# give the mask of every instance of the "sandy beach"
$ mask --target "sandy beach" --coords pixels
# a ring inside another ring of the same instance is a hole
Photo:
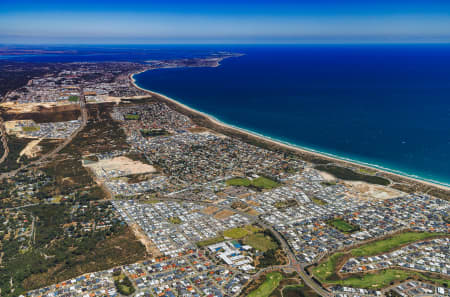
[[[377,167],[374,167],[351,160],[344,159],[318,152],[280,142],[264,136],[224,123],[209,115],[194,109],[169,97],[168,97],[163,94],[142,88],[137,85],[133,76],[146,71],[153,70],[152,68],[148,70],[144,70],[130,75],[130,80],[133,86],[149,94],[153,97],[158,97],[177,106],[178,107],[198,116],[202,117],[216,126],[221,127],[225,130],[232,131],[238,134],[243,134],[249,137],[290,151],[300,153],[303,155],[309,155],[317,158],[329,160],[342,166],[349,166],[372,170],[383,174],[383,176],[391,180],[394,177],[402,182],[411,182],[436,188],[441,190],[448,191],[450,196],[450,187],[441,184],[423,180],[405,175],[400,174],[381,169]]]

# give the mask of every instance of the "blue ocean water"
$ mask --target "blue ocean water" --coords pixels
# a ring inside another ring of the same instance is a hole
[[[205,112],[226,123],[237,126],[280,140],[311,149],[383,167],[440,183],[450,184],[450,45],[338,45],[306,46],[271,46],[231,47],[226,50],[244,53],[242,57],[226,59],[218,68],[186,68],[153,70],[135,76],[138,86],[159,92],[201,111]]]

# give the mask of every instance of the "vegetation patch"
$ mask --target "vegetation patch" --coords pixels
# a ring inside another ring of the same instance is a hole
[[[247,178],[233,178],[226,181],[226,184],[230,186],[236,186],[253,187],[260,190],[263,189],[271,189],[279,186],[280,184],[277,182],[273,180],[263,176],[251,180]]]
[[[213,238],[202,241],[197,242],[196,244],[199,248],[211,245],[222,242],[226,239],[222,236],[218,236],[218,237]]]
[[[283,297],[318,297],[321,295],[318,295],[315,291],[308,287],[303,284],[296,284],[294,285],[288,285],[283,287],[282,294]]]
[[[140,116],[136,114],[127,114],[123,117],[127,120],[139,120],[140,118]]]
[[[389,180],[381,177],[372,175],[368,175],[356,172],[350,169],[334,165],[318,165],[314,168],[321,171],[327,172],[338,178],[343,180],[362,181],[370,183],[375,184],[386,186],[390,184]]]
[[[0,167],[0,172],[6,172],[14,170],[19,168],[23,164],[28,163],[29,159],[25,156],[20,156],[20,152],[26,147],[29,142],[33,140],[29,138],[19,138],[13,135],[7,135],[7,140],[9,151],[7,158],[3,162]],[[1,147],[3,145],[0,143]]]
[[[271,272],[266,275],[266,280],[255,290],[249,293],[248,297],[269,297],[272,292],[277,288],[280,282],[283,278],[283,275],[279,272]]]
[[[351,255],[355,257],[366,256],[370,256],[379,254],[391,251],[400,247],[403,245],[412,243],[418,241],[442,235],[445,235],[445,233],[436,233],[426,232],[422,233],[414,232],[404,232],[382,240],[372,242],[357,248],[351,250]]]
[[[249,234],[249,231],[246,229],[242,227],[236,227],[238,228],[234,228],[227,230],[224,231],[224,236],[227,237],[234,239],[240,239],[244,237]]]
[[[441,285],[446,286],[450,286],[450,280],[441,278],[436,278],[428,277],[423,274],[417,272],[398,269],[387,269],[372,273],[357,275],[341,280],[333,282],[333,283],[345,286],[360,288],[373,289],[377,290],[386,287],[395,283],[396,282],[400,282],[410,278],[417,279],[426,280]]]
[[[35,227],[35,239],[28,250],[20,250],[20,243],[12,238],[2,242],[2,266],[0,270],[0,288],[3,296],[11,297],[23,294],[27,291],[63,281],[85,273],[107,269],[117,266],[136,262],[145,258],[145,248],[134,236],[128,228],[115,221],[110,229],[86,231],[82,228],[66,226],[75,226],[84,221],[101,222],[112,210],[104,204],[94,206],[87,202],[83,216],[74,216],[72,205],[68,203],[39,205],[26,208],[28,212],[36,218]]]
[[[69,97],[68,101],[73,102],[78,102],[79,100],[79,96],[73,95],[69,96]]]
[[[335,279],[339,278],[336,274],[337,266],[345,257],[345,253],[337,252],[332,255],[324,262],[320,264],[316,267],[313,269],[313,273],[319,280],[324,281]]]
[[[249,245],[255,249],[260,251],[265,252],[271,249],[276,249],[278,248],[278,244],[269,236],[261,232],[251,234],[245,237],[243,241],[245,245],[246,244]]]
[[[163,129],[141,129],[140,131],[142,136],[145,137],[151,137],[162,136],[166,136],[170,134],[165,130]]]
[[[314,197],[312,197],[311,200],[315,203],[319,205],[324,205],[328,204],[327,202],[321,199]]]
[[[407,271],[394,269],[387,269],[376,273],[362,274],[364,275],[350,277],[346,279],[337,281],[334,283],[344,286],[372,289],[380,289],[389,285],[395,281],[401,281],[405,280],[412,275]]]
[[[226,183],[229,186],[243,186],[247,187],[251,185],[251,183],[249,179],[245,178],[232,178],[227,180]]]
[[[284,208],[294,207],[298,205],[297,201],[294,199],[288,199],[290,200],[283,201],[279,201],[274,204],[274,208],[275,207],[278,209],[286,209]]]
[[[128,277],[126,275],[122,274],[120,276],[116,277],[115,278],[114,283],[116,288],[119,293],[123,295],[128,296],[134,293],[135,291],[135,289],[132,283]]]
[[[280,184],[277,182],[273,180],[266,177],[259,177],[257,178],[252,180],[252,185],[260,189],[271,189],[279,186]]]
[[[169,221],[173,224],[181,224],[182,222],[182,220],[178,217],[173,217],[169,218]]]
[[[335,219],[327,221],[327,224],[335,228],[344,233],[352,233],[357,231],[361,229],[358,226],[351,224],[340,218],[335,218]]]
[[[24,126],[23,128],[22,126],[22,131],[27,132],[33,132],[38,131],[40,130],[40,126]]]

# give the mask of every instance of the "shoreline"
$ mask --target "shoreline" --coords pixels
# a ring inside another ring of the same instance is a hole
[[[163,94],[150,90],[138,86],[134,77],[135,75],[155,69],[147,69],[129,75],[131,83],[134,87],[155,97],[160,98],[173,104],[181,109],[188,111],[190,113],[203,118],[214,125],[223,128],[220,130],[226,130],[240,134],[243,134],[250,138],[254,138],[262,142],[267,143],[273,146],[280,147],[286,150],[323,159],[330,160],[338,164],[356,166],[365,169],[373,170],[379,173],[383,173],[390,181],[392,185],[394,183],[389,175],[402,179],[406,179],[411,182],[422,184],[428,186],[435,187],[441,190],[450,191],[450,185],[432,180],[421,179],[420,177],[414,177],[402,172],[394,170],[373,164],[370,164],[347,158],[342,157],[327,153],[303,147],[287,142],[269,137],[265,135],[228,124],[221,121],[213,116],[201,111],[195,109]]]

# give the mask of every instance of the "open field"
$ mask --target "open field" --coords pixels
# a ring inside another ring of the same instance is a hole
[[[271,272],[266,275],[266,279],[263,284],[262,284],[255,290],[251,292],[250,293],[247,297],[269,297],[272,292],[273,291],[277,288],[280,282],[283,278],[283,275],[279,272]]]
[[[258,250],[264,252],[271,249],[275,249],[278,247],[277,243],[272,240],[273,239],[263,233],[253,233],[255,234],[251,234],[244,238],[243,243],[249,245]]]
[[[222,236],[218,236],[220,237],[217,237],[209,239],[202,241],[196,243],[197,246],[201,248],[202,247],[208,246],[214,244],[224,241],[226,239]]]
[[[252,180],[250,180],[247,178],[233,178],[226,181],[226,184],[230,186],[237,186],[254,187],[258,189],[271,189],[276,187],[279,186],[279,183],[268,178],[264,177],[259,177]]]
[[[140,116],[139,115],[131,114],[127,114],[124,116],[126,120],[139,120]]]
[[[242,227],[239,227],[235,228],[227,230],[224,231],[224,236],[227,237],[234,239],[240,239],[248,235],[250,232],[246,229]]]
[[[251,185],[251,183],[249,179],[245,178],[233,178],[226,181],[226,184],[230,186],[243,186],[247,187]]]

